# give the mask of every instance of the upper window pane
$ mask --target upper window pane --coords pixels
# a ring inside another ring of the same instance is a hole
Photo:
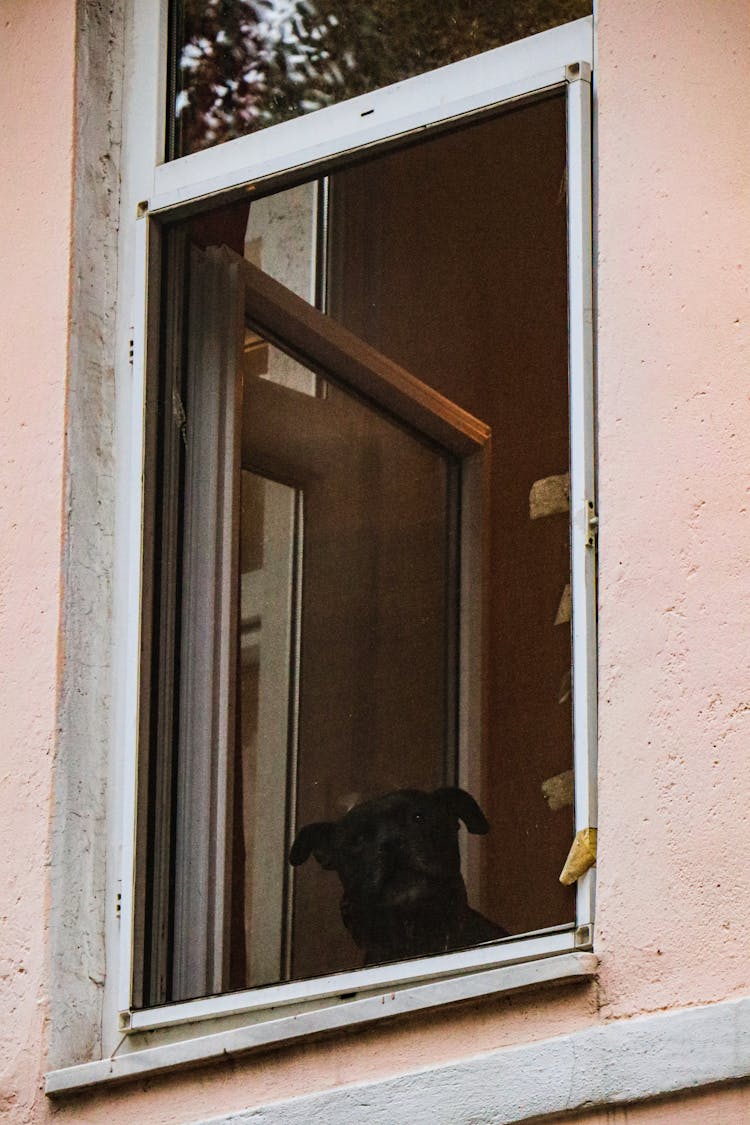
[[[170,158],[180,157],[505,44],[591,14],[592,0],[406,0],[201,0],[171,0],[171,76],[168,112]]]

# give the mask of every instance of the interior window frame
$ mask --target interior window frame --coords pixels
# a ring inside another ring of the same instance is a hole
[[[596,871],[592,867],[578,881],[575,923],[490,946],[319,978],[144,1009],[133,1005],[133,965],[138,952],[134,929],[135,842],[139,799],[137,757],[140,697],[139,670],[142,643],[144,467],[147,450],[145,415],[146,388],[158,356],[159,286],[162,224],[214,204],[282,187],[322,173],[347,155],[470,120],[507,104],[560,89],[566,90],[568,150],[568,244],[572,580],[573,613],[575,830],[596,827],[596,692],[594,404],[592,318],[591,106],[592,19],[586,18],[288,122],[167,163],[162,163],[166,79],[166,2],[156,5],[136,0],[134,18],[138,63],[131,79],[129,120],[151,123],[132,143],[123,193],[125,224],[121,267],[129,310],[130,406],[122,433],[129,466],[119,509],[126,542],[120,573],[118,712],[122,718],[115,741],[122,801],[113,831],[119,916],[110,942],[118,972],[106,1003],[121,1031],[157,1033],[178,1025],[219,1027],[220,1017],[272,1018],[274,1008],[332,1004],[356,991],[360,995],[592,947]]]

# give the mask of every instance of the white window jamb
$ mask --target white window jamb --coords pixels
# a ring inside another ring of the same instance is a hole
[[[117,392],[122,408],[116,412],[116,463],[124,466],[116,488],[116,570],[114,578],[114,626],[112,763],[109,771],[108,868],[113,874],[108,887],[106,962],[114,968],[105,987],[103,1011],[103,1047],[113,1049],[119,1039],[118,1013],[132,1005],[134,942],[134,875],[138,778],[137,755],[139,716],[145,433],[146,378],[150,259],[153,248],[148,206],[155,168],[163,153],[167,54],[168,0],[133,0],[128,28],[123,145],[128,158],[123,162],[118,259]]]
[[[593,353],[592,203],[591,160],[591,68],[583,62],[568,66],[567,103],[568,240],[571,548],[574,767],[576,834],[597,827],[597,655],[596,632],[596,558],[598,527],[596,498]],[[577,881],[577,934],[580,947],[591,946],[595,895],[595,867],[590,867]]]

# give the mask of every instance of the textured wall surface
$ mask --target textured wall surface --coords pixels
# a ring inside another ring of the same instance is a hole
[[[106,965],[104,941],[107,827],[106,820],[107,773],[112,721],[110,705],[111,686],[114,513],[114,352],[115,346],[121,95],[121,47],[112,30],[120,12],[120,0],[78,0],[76,104],[69,367],[68,376],[60,653],[61,671],[51,839],[50,985],[49,1066],[63,1066],[90,1058],[102,1050],[102,1007]]]
[[[74,3],[57,1],[49,5],[4,0],[0,5],[3,51],[0,115],[3,155],[0,164],[0,482],[0,1117],[27,1122],[41,1083],[45,1062],[43,1048],[47,985],[48,840],[56,714],[65,389],[67,364],[74,62]]]
[[[742,1125],[750,1119],[750,1088],[744,1086],[725,1090],[717,1090],[636,1106],[631,1106],[605,1111],[597,1111],[558,1118],[555,1125]]]
[[[747,94],[750,77],[750,7],[741,0],[686,4],[601,1],[599,12],[599,295],[598,320],[601,553],[600,562],[600,794],[598,951],[602,957],[602,1017],[608,1018],[733,996],[750,988],[749,786],[750,700],[746,665],[750,632],[750,494],[748,490],[750,315],[750,132],[747,128]]]
[[[750,9],[744,0],[661,1],[601,0],[598,13],[598,411],[600,470],[600,798],[598,952],[601,958],[600,984],[484,1002],[231,1063],[72,1099],[53,1108],[39,1092],[50,1039],[54,1058],[64,1055],[65,989],[50,987],[47,965],[54,948],[46,933],[53,751],[55,746],[68,343],[75,4],[62,0],[44,6],[1,0],[4,52],[0,123],[9,140],[0,174],[0,284],[3,295],[0,385],[0,866],[0,1109],[10,1121],[187,1123],[345,1084],[382,1078],[665,1009],[689,1007],[748,994],[750,912],[747,639],[750,632],[750,499],[747,483],[750,231],[750,132],[746,126],[750,65]],[[697,1094],[686,1100],[567,1118],[571,1121],[739,1123],[750,1115],[746,1088]],[[79,967],[91,980],[91,1003],[72,1015],[77,1044],[96,1043],[99,1030],[91,1021],[101,980],[100,950],[86,948]],[[83,835],[78,885],[64,865],[55,888],[95,894],[102,878]],[[60,752],[75,753],[71,730],[86,734],[86,704],[62,700]],[[103,388],[91,411],[90,449],[107,434],[108,396]],[[88,507],[84,559],[90,543],[107,552],[107,526],[97,529]],[[105,500],[108,462],[92,454],[91,471],[102,474]],[[75,973],[75,959],[62,942],[63,973]],[[79,610],[82,604],[68,591],[65,612]],[[104,321],[100,365],[107,376]],[[97,569],[98,595],[106,596],[106,581]],[[47,1035],[51,996],[56,1032]]]

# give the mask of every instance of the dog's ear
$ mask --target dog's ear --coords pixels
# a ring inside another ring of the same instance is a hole
[[[289,858],[290,865],[297,866],[303,863],[313,854],[323,869],[331,870],[336,868],[333,850],[333,837],[335,826],[333,822],[316,822],[303,827],[297,835],[290,851]]]
[[[486,834],[489,830],[490,826],[480,807],[474,798],[466,791],[457,787],[447,787],[436,790],[432,795],[449,813],[463,822],[470,833],[475,834]]]

